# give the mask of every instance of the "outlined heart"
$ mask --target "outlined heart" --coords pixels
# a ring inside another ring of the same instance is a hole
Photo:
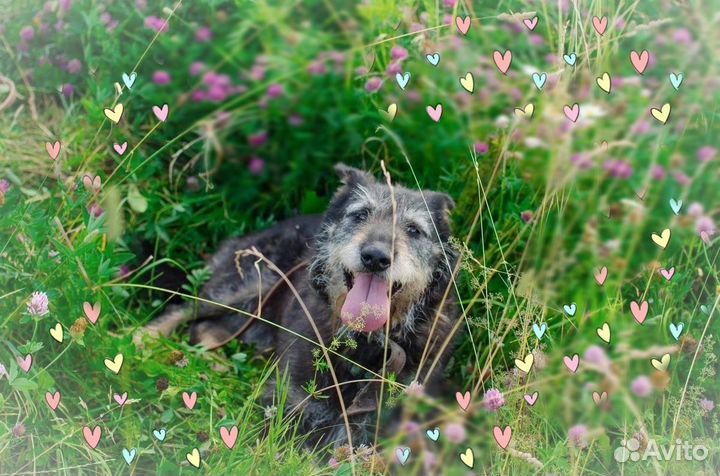
[[[130,465],[134,459],[137,453],[137,452],[136,448],[132,448],[129,452],[125,447],[122,451],[122,453],[123,457],[127,464]]]
[[[533,406],[536,402],[539,395],[540,394],[536,391],[531,395],[525,394],[524,396],[524,400],[529,404],[527,405]]]
[[[595,16],[592,19],[592,23],[594,28],[598,34],[602,36],[606,30],[608,24],[608,20],[607,16],[603,16],[602,18]]]
[[[381,114],[383,117],[391,122],[393,121],[397,113],[398,109],[397,103],[393,103],[388,106],[388,107],[387,111],[381,109],[379,110]]]
[[[608,268],[604,265],[599,271],[594,274],[596,282],[597,282],[599,286],[603,286],[608,276]]]
[[[163,442],[166,436],[166,430],[163,428],[159,430],[155,429],[153,432],[154,437],[158,440]]]
[[[499,426],[495,426],[493,430],[493,434],[496,442],[501,448],[506,449],[510,442],[512,435],[512,430],[510,426],[506,426],[503,431]]]
[[[564,364],[572,373],[576,372],[579,366],[580,361],[579,356],[578,354],[574,354],[571,358],[567,356],[564,356],[563,360]]]
[[[54,143],[46,142],[45,146],[47,154],[48,154],[51,159],[51,160],[55,160],[58,156],[60,152],[61,148],[61,142],[59,141],[55,141]]]
[[[527,117],[529,118],[533,116],[534,110],[534,106],[532,103],[528,103],[524,108],[515,108],[514,111],[516,116],[521,117]]]
[[[169,108],[168,104],[163,104],[162,108],[157,106],[157,105],[152,106],[152,110],[154,114],[161,122],[165,122],[169,114]]]
[[[60,323],[56,323],[54,327],[50,328],[50,330],[49,331],[53,339],[57,341],[58,343],[62,343],[64,339],[64,334],[63,329]]]
[[[436,66],[439,64],[440,60],[440,54],[436,52],[437,53],[431,54],[427,54],[426,57],[427,60],[431,65]]]
[[[197,399],[197,393],[193,391],[191,394],[186,393],[188,392],[183,392],[182,396],[184,404],[189,410],[193,409],[196,403]]]
[[[466,448],[466,450],[462,453],[460,453],[460,458],[463,463],[468,467],[472,469],[474,465],[474,453],[472,449],[470,448]]]
[[[671,84],[676,91],[679,90],[680,87],[683,81],[684,77],[682,73],[676,74],[672,72],[671,72],[669,76]]]
[[[426,108],[427,113],[433,121],[438,122],[440,121],[443,112],[442,105],[443,104],[437,104],[437,105],[434,109],[433,107],[428,105]]]
[[[537,72],[532,74],[532,78],[533,82],[538,90],[542,90],[547,80],[547,73],[543,72],[544,73],[538,74]]]
[[[96,323],[100,315],[101,309],[101,304],[97,301],[93,306],[88,302],[83,302],[83,309],[84,313],[87,318],[92,324]]]
[[[408,83],[410,79],[411,75],[408,71],[403,74],[399,73],[396,73],[396,81],[401,89],[404,90]]]
[[[684,328],[684,323],[682,323],[682,322],[677,325],[671,322],[669,325],[669,329],[671,334],[675,339],[677,341]]]
[[[228,449],[232,449],[235,445],[237,438],[238,434],[238,430],[237,426],[233,425],[229,430],[225,427],[220,427],[220,435],[223,442]]]
[[[431,439],[433,441],[437,441],[440,435],[440,431],[438,427],[437,427],[432,430],[426,430],[426,434],[430,440]]]
[[[502,54],[497,49],[493,54],[493,59],[498,69],[504,74],[506,74],[511,65],[512,61],[512,54],[511,50],[507,50]]]
[[[88,174],[83,176],[83,184],[86,190],[92,193],[96,193],[100,191],[102,184],[102,180],[100,176],[92,176]]]
[[[659,371],[665,371],[668,367],[670,363],[670,355],[669,353],[665,353],[661,358],[660,360],[654,359],[650,360],[653,367]]]
[[[649,52],[646,50],[644,50],[639,54],[634,50],[630,52],[630,60],[632,64],[635,69],[639,74],[643,74],[647,67],[649,62]]]
[[[455,396],[458,404],[462,410],[467,410],[468,407],[470,403],[471,397],[471,395],[469,391],[467,391],[463,394],[459,393],[461,392],[456,392]]]
[[[663,278],[669,281],[671,280],[675,273],[675,267],[671,267],[670,269],[662,269],[659,271]]]
[[[523,22],[527,28],[531,31],[533,31],[537,25],[538,21],[538,17],[536,16],[530,19],[524,19]]]
[[[599,404],[606,400],[608,395],[606,391],[604,391],[600,394],[596,391],[594,392],[593,393],[593,399],[596,404],[597,405],[601,405]]]
[[[519,359],[515,359],[514,363],[518,369],[527,374],[531,369],[533,365],[534,361],[534,357],[532,353],[528,353],[523,360]]]
[[[459,80],[462,87],[467,91],[472,94],[474,90],[474,78],[472,74],[473,73],[468,72],[464,77],[460,77]]]
[[[608,72],[604,72],[600,77],[596,78],[596,82],[599,87],[603,91],[607,94],[610,94],[611,90],[611,78]]]
[[[118,155],[122,156],[125,152],[127,148],[127,143],[126,141],[121,144],[115,143],[113,144],[113,148]]]
[[[121,120],[124,111],[124,107],[122,103],[118,103],[114,108],[105,108],[104,111],[105,116],[111,121],[116,124]]]
[[[567,305],[567,304],[563,306],[565,313],[572,317],[576,314],[577,309],[577,305],[574,302],[570,304],[572,305]]]
[[[190,464],[196,468],[199,468],[201,461],[199,450],[197,448],[193,448],[191,452],[186,454],[186,459]]]
[[[462,35],[466,35],[470,28],[471,24],[471,20],[469,16],[465,16],[464,18],[456,17],[455,20],[456,25],[458,30]]]
[[[570,121],[575,122],[578,120],[580,112],[579,104],[575,103],[572,107],[566,105],[562,108],[565,115]]]
[[[639,306],[636,301],[632,301],[630,304],[631,313],[635,319],[639,324],[643,324],[646,318],[649,308],[648,301],[643,301]]]
[[[538,339],[541,340],[546,331],[548,327],[546,323],[543,322],[540,327],[535,323],[533,323],[533,331]]]
[[[665,103],[660,109],[656,108],[651,108],[650,110],[651,114],[655,119],[663,124],[665,124],[669,118],[671,111],[671,106],[669,103]]]
[[[86,442],[90,448],[95,449],[100,441],[102,431],[100,427],[96,426],[92,431],[87,425],[83,429],[83,435]]]
[[[571,66],[575,66],[577,58],[577,57],[576,53],[572,53],[570,54],[565,54],[564,53],[563,58],[566,63]]]
[[[670,198],[669,203],[670,206],[675,215],[678,215],[681,209],[683,204],[683,200],[675,200],[674,198]]]
[[[61,395],[60,391],[57,391],[52,394],[48,391],[45,395],[45,398],[48,405],[53,411],[55,411],[59,404],[61,400]]]
[[[28,373],[32,367],[33,359],[32,355],[28,354],[24,357],[16,356],[16,360],[21,369],[26,373]]]
[[[113,360],[108,359],[104,359],[104,363],[106,367],[114,373],[117,374],[120,372],[124,360],[124,356],[120,353],[115,356]]]
[[[401,465],[405,465],[410,455],[410,448],[406,447],[399,447],[395,449],[395,455],[397,460]]]
[[[652,241],[662,248],[665,249],[671,237],[671,231],[668,227],[662,231],[660,235],[656,234],[657,233],[652,233],[651,237]]]
[[[136,72],[133,72],[129,75],[125,73],[122,73],[122,79],[125,85],[128,89],[132,89],[132,87],[137,77],[137,76]]]
[[[113,398],[116,402],[118,405],[122,406],[126,403],[128,396],[127,392],[125,392],[121,395],[119,394],[115,394],[114,393]]]
[[[596,329],[597,334],[601,339],[607,343],[610,343],[611,337],[611,329],[608,323],[606,321],[602,326]]]

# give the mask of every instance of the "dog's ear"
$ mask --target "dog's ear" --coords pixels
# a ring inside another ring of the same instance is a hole
[[[358,184],[361,185],[367,185],[373,182],[374,178],[369,174],[361,170],[349,166],[343,163],[337,163],[334,168],[338,176],[343,184],[348,185]]]
[[[451,196],[445,193],[437,192],[429,191],[431,192],[424,192],[429,207],[431,211],[436,212],[450,212],[455,209],[455,203]]]

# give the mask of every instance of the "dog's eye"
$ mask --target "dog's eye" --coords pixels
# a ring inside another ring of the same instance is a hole
[[[364,209],[351,213],[350,216],[351,220],[356,223],[360,223],[364,221],[368,218],[369,214],[369,210],[365,209]]]
[[[412,224],[408,224],[406,228],[408,234],[412,237],[419,237],[423,234],[422,233],[419,228],[416,225]]]

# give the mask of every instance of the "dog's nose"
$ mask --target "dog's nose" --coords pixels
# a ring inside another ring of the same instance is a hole
[[[386,270],[390,265],[391,262],[389,253],[385,250],[373,245],[366,245],[361,250],[361,260],[366,269],[371,272],[377,272]]]

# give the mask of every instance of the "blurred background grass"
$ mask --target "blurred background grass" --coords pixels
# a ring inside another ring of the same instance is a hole
[[[10,97],[0,116],[0,247],[0,314],[4,378],[0,378],[0,474],[58,473],[63,474],[321,474],[380,473],[467,474],[458,454],[472,447],[476,474],[715,474],[719,465],[716,358],[718,169],[717,144],[719,5],[716,1],[518,1],[484,2],[368,0],[364,2],[285,2],[5,1],[0,29],[1,98]],[[322,212],[337,184],[331,166],[340,160],[378,174],[383,159],[396,182],[449,192],[459,204],[452,217],[464,264],[459,280],[466,321],[447,375],[459,391],[473,393],[470,412],[461,412],[451,396],[438,400],[395,392],[389,402],[403,403],[403,425],[378,440],[378,458],[361,449],[354,469],[343,460],[347,452],[325,448],[308,451],[283,412],[281,384],[276,406],[266,408],[257,400],[273,365],[236,342],[215,353],[201,353],[176,338],[136,351],[129,335],[163,309],[171,295],[129,286],[150,282],[163,288],[168,277],[188,279],[183,292],[194,295],[207,277],[203,262],[222,238],[263,228],[288,215]],[[706,460],[616,463],[612,451],[631,436],[667,445],[680,438],[710,449]],[[51,312],[41,318],[25,310],[33,291],[47,292]],[[513,427],[511,450],[503,452],[491,438],[493,425]],[[104,431],[99,447],[91,451],[82,439],[82,426],[99,424]],[[220,426],[240,425],[237,447],[228,451],[218,436]],[[650,312],[642,327],[629,314],[629,301],[649,300]],[[503,76],[491,61],[493,50],[513,52],[511,71]],[[630,50],[651,52],[647,72],[638,76],[629,59]],[[513,360],[533,352],[536,366],[528,378],[514,369]],[[102,303],[99,322],[89,326],[81,308],[84,301]],[[98,174],[104,191],[96,197],[81,185],[83,174]],[[121,351],[126,358],[122,372],[115,377],[101,363]],[[125,104],[125,115],[116,127],[102,113],[116,101]],[[667,125],[654,121],[648,110],[668,102],[673,106]],[[581,357],[581,370],[573,376],[562,366],[562,357],[576,353]],[[662,251],[649,237],[667,227],[673,231],[669,246]],[[574,126],[562,115],[563,104],[580,103],[580,118]],[[669,351],[673,359],[667,371],[655,371],[649,361]],[[199,471],[188,465],[184,454],[198,446],[204,463]],[[182,404],[181,392],[198,391],[199,404],[190,412]],[[159,126],[150,107],[168,103],[170,118]],[[466,37],[457,33],[454,16],[475,18]],[[118,96],[114,84],[135,70],[137,81]],[[612,94],[603,93],[594,82],[605,71],[612,76]],[[43,402],[47,390],[64,395],[56,413]],[[401,445],[413,448],[405,467],[395,461],[394,450]],[[600,37],[592,26],[592,16],[608,16],[608,30]],[[65,330],[66,342],[57,344],[47,332],[58,321]],[[594,331],[606,321],[612,328],[611,344],[604,344]],[[14,357],[31,353],[35,363],[26,376]],[[430,121],[424,107],[443,103],[441,122]],[[59,159],[50,161],[43,144],[61,140]],[[517,120],[513,109],[533,103],[534,117]],[[474,74],[474,94],[461,89],[459,77]],[[395,82],[396,72],[412,73],[405,92]],[[541,91],[530,80],[533,72],[549,74]],[[608,391],[609,403],[596,406],[591,392]],[[606,265],[608,280],[598,287],[593,274]],[[139,450],[130,466],[122,459],[122,448]],[[120,409],[111,396],[125,392],[131,401]],[[538,340],[531,325],[546,322],[549,330]],[[442,435],[436,444],[423,434],[437,425]],[[673,266],[677,272],[669,283],[656,271]],[[394,102],[399,112],[391,122],[381,112]],[[669,81],[671,71],[685,76],[677,91]],[[668,205],[670,197],[684,202],[677,217]],[[685,325],[679,341],[667,329],[681,322]],[[522,395],[539,392],[537,404],[528,407]],[[442,59],[435,68],[424,57],[437,51]],[[111,145],[128,141],[128,150],[119,156]],[[158,428],[168,429],[165,442],[151,435]],[[571,318],[562,307],[574,302],[578,311]],[[574,67],[562,60],[570,52],[578,55]],[[539,17],[533,32],[521,20]],[[155,262],[134,273],[149,254]]]

